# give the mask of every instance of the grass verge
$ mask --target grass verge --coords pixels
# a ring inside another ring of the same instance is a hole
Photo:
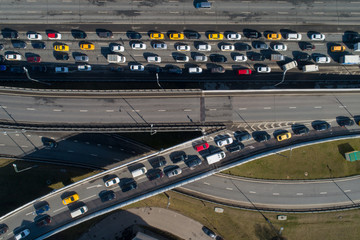
[[[350,140],[343,140],[313,145],[284,152],[260,159],[226,170],[223,173],[239,176],[254,178],[269,179],[317,179],[350,176],[360,174],[360,161],[352,162],[345,161],[345,153],[356,150],[360,150],[360,139],[352,139]]]

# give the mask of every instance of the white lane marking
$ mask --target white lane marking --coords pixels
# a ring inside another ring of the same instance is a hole
[[[83,199],[83,201],[84,201],[97,196],[98,195],[94,195],[90,196],[86,198]]]
[[[24,148],[28,148],[28,146],[27,145],[23,145],[20,147]]]
[[[132,112],[140,112],[140,110],[132,110]]]
[[[5,146],[5,144],[0,144],[0,146]]]
[[[289,109],[296,109],[298,107],[289,107]]]
[[[225,189],[229,190],[233,190],[234,189],[228,187]]]
[[[62,0],[62,2],[72,2],[72,0]]]
[[[346,108],[346,106],[340,105],[339,108]]]
[[[80,112],[88,112],[88,110],[80,110]]]
[[[85,189],[89,189],[97,187],[102,187],[102,185],[98,184],[96,185],[90,186]]]
[[[21,136],[19,134],[15,134],[15,136]]]
[[[211,108],[213,109],[209,109],[209,111],[216,111],[218,109]]]
[[[109,109],[107,110],[105,111],[107,112],[114,112],[114,110]]]
[[[239,110],[247,110],[247,108],[239,108]]]
[[[63,110],[59,109],[53,109],[54,112],[61,112]]]
[[[53,211],[53,213],[54,213],[63,209],[68,208],[66,206],[61,208],[60,208]]]
[[[71,11],[63,11],[63,14],[71,14],[73,12]]]
[[[324,14],[324,12],[315,12],[312,14],[316,14],[321,15],[319,14]]]
[[[7,109],[7,106],[0,106],[4,109]]]
[[[31,137],[31,135],[26,135],[27,137]]]
[[[351,190],[349,188],[348,190],[344,190],[344,192],[351,192]]]
[[[187,112],[193,111],[190,109],[185,109],[182,111]]]
[[[107,14],[109,12],[107,11],[98,11],[99,14]]]
[[[89,154],[92,156],[97,157],[99,155],[95,154]]]
[[[171,0],[168,2],[179,2],[176,0]]]
[[[321,106],[316,106],[313,108],[320,109],[323,107]]]
[[[257,192],[253,191],[249,191],[249,193],[255,194]]]
[[[26,108],[26,110],[33,111],[36,109],[34,108]]]
[[[178,14],[180,12],[169,12],[172,14]]]
[[[32,14],[40,13],[40,11],[27,11],[27,13]]]
[[[204,182],[203,181],[204,184],[209,185],[210,185],[210,183]]]
[[[271,107],[264,107],[264,109],[271,109]]]
[[[67,150],[67,152],[71,153],[75,152],[72,150]]]
[[[316,1],[313,3],[318,4],[322,4],[324,2],[320,1]]]
[[[320,192],[321,195],[327,194],[327,192]]]
[[[37,2],[37,0],[27,0],[27,2]]]
[[[26,217],[27,216],[32,214],[33,215],[35,215],[35,214],[34,210],[33,212],[26,213]]]
[[[297,196],[299,196],[303,195],[303,193],[296,193]]]
[[[159,109],[158,112],[165,112],[167,110],[161,109]]]
[[[278,12],[278,14],[288,14],[288,12]]]
[[[273,193],[273,195],[281,195],[278,193]]]

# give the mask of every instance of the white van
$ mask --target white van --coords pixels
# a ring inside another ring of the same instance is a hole
[[[223,151],[207,156],[206,159],[209,165],[214,163],[218,162],[224,158],[225,158],[226,155],[224,151]]]
[[[87,212],[88,210],[87,206],[85,205],[72,211],[71,212],[71,217],[74,218],[75,218]]]
[[[155,62],[160,63],[161,61],[161,57],[157,56],[150,56],[148,57],[147,58],[147,62],[151,63],[149,62]]]
[[[302,35],[297,33],[287,33],[285,37],[286,40],[300,40],[302,39]]]
[[[304,65],[302,69],[304,73],[305,72],[312,72],[319,71],[318,65],[312,64],[310,65]]]
[[[131,171],[131,173],[134,178],[142,175],[146,173],[147,171],[148,170],[144,167],[140,167],[142,168],[139,168],[135,170]]]

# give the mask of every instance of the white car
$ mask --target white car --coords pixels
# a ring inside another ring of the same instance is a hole
[[[194,58],[195,61],[198,62],[206,62],[208,59],[208,57],[204,55],[195,55]]]
[[[91,69],[91,65],[78,65],[78,71],[91,71],[92,67]]]
[[[203,69],[202,71],[202,68],[198,67],[190,67],[189,69],[189,73],[192,74],[198,74],[202,73]]]
[[[22,60],[22,56],[19,54],[14,53],[12,54],[7,54],[5,55],[5,59],[9,61],[18,61]]]
[[[18,240],[26,238],[30,233],[30,230],[29,229],[25,229],[19,233],[15,235],[15,239]]]
[[[105,182],[105,186],[108,187],[112,186],[119,183],[120,181],[121,180],[117,177],[110,179]]]
[[[312,40],[316,40],[320,41],[325,39],[325,35],[324,34],[316,33],[314,34],[312,34],[310,38]]]
[[[144,71],[144,66],[140,64],[136,64],[134,65],[130,65],[130,70],[133,71]]]
[[[177,45],[176,48],[177,51],[190,51],[190,46],[186,44],[180,44],[182,45]]]
[[[147,62],[151,63],[149,62],[155,62],[160,63],[161,61],[161,57],[157,56],[148,56],[147,58]]]
[[[320,56],[322,57],[316,57],[316,63],[330,63],[331,61],[330,57],[324,56]]]
[[[29,33],[28,35],[27,33],[27,38],[30,40],[42,40],[42,38],[41,34],[35,33]]]
[[[271,72],[271,68],[266,66],[260,66],[262,67],[258,67],[257,70],[258,73],[270,73]]]
[[[233,143],[233,139],[230,137],[226,137],[228,138],[224,138],[216,141],[217,146],[221,147],[226,145],[231,144]]]
[[[124,46],[123,46],[119,44],[113,44],[115,45],[111,45],[111,51],[114,52],[123,52],[124,50]]]
[[[208,44],[201,44],[197,45],[198,52],[199,51],[211,51],[211,46]]]
[[[171,170],[166,172],[167,177],[171,178],[172,177],[176,176],[182,173],[182,172],[181,168],[177,166],[177,167]]]
[[[137,50],[141,50],[146,49],[146,44],[142,43],[132,43],[131,46],[132,49]]]
[[[237,33],[229,33],[231,34],[227,34],[226,37],[228,40],[240,40],[241,39],[241,35]]]
[[[234,61],[239,62],[244,62],[248,60],[247,56],[243,55],[236,55],[233,57]]]
[[[275,44],[273,46],[273,50],[276,51],[286,51],[287,49],[287,45],[280,43]]]
[[[222,45],[221,46],[221,51],[234,51],[235,49],[234,45],[226,44]]]
[[[68,73],[69,71],[68,67],[55,67],[55,73]]]

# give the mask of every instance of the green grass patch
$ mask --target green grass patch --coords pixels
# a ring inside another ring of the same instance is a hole
[[[356,150],[360,150],[360,139],[352,139],[350,140],[344,140],[325,143],[299,148],[284,152],[260,159],[223,171],[223,173],[251,178],[272,179],[316,179],[351,176],[360,174],[360,161],[352,162],[345,161],[345,153]]]
[[[48,193],[55,189],[57,189],[89,176],[97,173],[97,171],[88,170],[72,167],[61,167],[54,165],[14,161],[7,164],[0,168],[0,196],[0,215],[3,215],[23,205],[24,204]],[[17,164],[17,168],[20,172],[16,173],[12,164],[13,163]],[[28,170],[22,171],[22,170],[29,168]]]

